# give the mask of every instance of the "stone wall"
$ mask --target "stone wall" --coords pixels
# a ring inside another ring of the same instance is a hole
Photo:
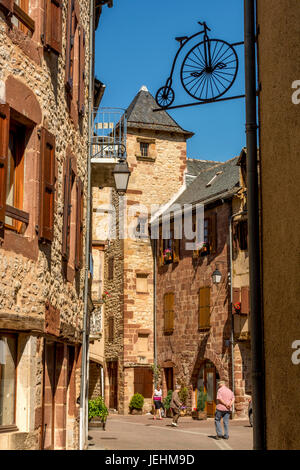
[[[41,43],[41,35],[43,31],[44,3],[34,0],[31,4],[30,16],[35,20],[35,32],[31,38],[15,27],[9,27],[2,11],[0,11],[0,80],[1,90],[0,103],[7,103],[15,110],[33,121],[34,126],[30,141],[25,153],[25,177],[24,210],[30,213],[29,225],[24,234],[20,235],[5,230],[4,241],[0,251],[0,328],[20,332],[24,330],[34,330],[36,336],[36,352],[31,352],[29,364],[34,364],[34,374],[26,379],[28,387],[34,394],[29,403],[28,411],[32,417],[37,416],[37,425],[24,421],[24,410],[17,414],[18,434],[9,434],[3,448],[39,448],[41,432],[41,398],[43,383],[43,345],[39,336],[49,333],[45,316],[47,301],[58,313],[55,326],[55,339],[79,345],[82,327],[84,279],[84,270],[78,271],[67,283],[62,268],[62,234],[64,199],[63,182],[63,174],[67,151],[71,151],[76,157],[76,172],[83,182],[85,194],[87,180],[86,176],[88,129],[88,121],[87,112],[82,118],[68,112],[65,87],[66,33],[67,0],[62,2],[62,53],[58,56],[44,49]],[[39,219],[39,170],[40,150],[39,127],[44,127],[55,136],[56,152],[56,175],[54,223],[54,238],[51,244],[39,244],[36,229]],[[86,32],[85,97],[87,110],[88,83],[89,9],[89,0],[81,0],[79,4],[81,22]],[[78,448],[78,420],[76,418],[68,422],[69,448]],[[23,370],[19,368],[17,394],[23,393],[19,383],[24,382],[28,363]],[[80,378],[80,365],[76,372],[76,397],[74,392],[72,400],[76,400]],[[83,238],[85,238],[85,214],[83,224]],[[1,435],[1,443],[6,439],[5,435]],[[24,351],[20,360],[25,361]],[[84,199],[84,214],[87,205]],[[66,446],[60,442],[57,447]]]

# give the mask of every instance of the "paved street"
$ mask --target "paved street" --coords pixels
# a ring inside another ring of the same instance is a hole
[[[207,421],[196,421],[189,417],[184,418],[180,418],[178,428],[171,427],[171,418],[166,418],[161,421],[154,421],[152,416],[148,415],[140,416],[130,416],[110,415],[107,422],[106,431],[104,431],[100,428],[91,428],[89,431],[89,450],[205,450],[252,450],[252,430],[247,420],[240,420],[230,421],[230,436],[229,440],[214,440],[215,435],[214,420],[209,418]]]

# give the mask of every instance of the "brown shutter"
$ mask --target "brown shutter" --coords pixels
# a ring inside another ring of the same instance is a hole
[[[78,108],[79,114],[83,115],[85,111],[85,50],[86,46],[85,41],[86,41],[84,28],[81,25],[80,30],[80,39],[79,62],[79,92],[78,97],[79,95]]]
[[[59,54],[62,52],[62,4],[61,0],[45,0],[45,13],[44,40],[45,46],[50,47],[51,49]]]
[[[111,316],[108,320],[108,340],[109,342],[113,342],[114,338],[114,318],[112,317]]]
[[[68,154],[66,161],[65,171],[64,178],[64,200],[63,219],[62,242],[62,255],[65,260],[68,260],[69,256],[70,238],[70,233],[71,199],[72,177],[71,157]]]
[[[205,288],[200,288],[199,295],[199,328],[206,328],[210,327],[210,287],[203,287]]]
[[[74,0],[69,0],[68,4],[67,21],[67,28],[66,51],[66,64],[65,62],[66,70],[66,75],[65,79],[66,81],[66,85],[68,93],[72,94],[73,90],[73,79],[72,66],[73,68],[72,59],[73,61],[72,54],[72,50],[74,46],[75,34],[75,25],[74,8],[74,4],[75,4]]]
[[[243,286],[245,287],[241,287],[241,313],[244,314],[249,314],[250,310],[249,299],[249,291],[250,291],[248,286]]]
[[[209,226],[210,233],[210,237],[209,235],[210,241],[210,252],[212,253],[216,253],[217,249],[217,215],[215,212],[210,218],[210,228]]]
[[[179,262],[180,256],[180,239],[174,239],[173,241],[174,245],[173,252],[173,262]]]
[[[134,368],[134,394],[137,393],[139,393],[143,395],[144,389],[144,369],[142,368]]]
[[[4,226],[5,221],[6,199],[7,170],[8,154],[9,136],[10,114],[10,107],[6,104],[0,104],[0,228]]]
[[[113,258],[112,256],[108,258],[108,280],[113,280],[114,274],[114,256]]]
[[[13,11],[14,0],[0,0],[0,8],[4,10],[4,11],[8,13],[12,13]]]
[[[76,219],[76,239],[75,262],[75,269],[82,269],[83,242],[83,186],[82,182],[80,178],[78,178],[77,183],[76,190],[77,196]]]
[[[152,398],[153,394],[153,373],[151,369],[147,368],[145,368],[144,371],[144,387],[143,394],[144,398],[149,399],[147,398]]]
[[[161,227],[159,233],[158,250],[158,264],[159,266],[163,266],[164,265],[163,252],[163,242],[162,231]]]
[[[40,200],[39,223],[39,239],[50,241],[53,241],[54,223],[54,203],[55,181],[55,137],[42,127],[41,132],[40,178]]]
[[[173,332],[174,328],[174,293],[169,293],[164,295],[164,329],[165,333],[169,333]]]

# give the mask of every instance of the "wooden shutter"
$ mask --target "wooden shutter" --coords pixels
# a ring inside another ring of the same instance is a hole
[[[46,130],[47,129],[41,128],[41,140],[40,163],[40,199],[39,222],[39,239],[50,241],[53,241],[54,225],[54,203],[55,181],[55,137]]]
[[[79,78],[78,109],[79,114],[83,115],[85,111],[85,52],[86,46],[85,41],[86,41],[84,28],[81,25],[80,30],[80,38],[79,61]]]
[[[80,178],[78,178],[76,188],[77,199],[76,218],[76,239],[75,262],[75,269],[82,269],[83,244],[83,186],[82,182]]]
[[[248,286],[243,286],[245,287],[241,287],[241,313],[244,314],[249,314],[250,310],[249,297],[250,290]]]
[[[174,328],[174,293],[169,293],[164,295],[164,329],[165,333],[169,333],[173,332]]]
[[[210,287],[203,287],[205,288],[200,288],[199,295],[199,328],[206,328],[210,327]]]
[[[108,280],[113,280],[114,274],[114,256],[113,258],[112,256],[108,258]]]
[[[143,395],[144,389],[144,369],[142,368],[134,368],[134,394],[137,393],[139,393]]]
[[[179,262],[180,258],[180,239],[174,239],[173,242],[173,262]]]
[[[0,0],[0,8],[4,10],[7,13],[12,13],[13,11],[14,0]]]
[[[62,52],[62,4],[61,0],[45,0],[45,13],[44,40],[45,46],[49,47],[55,52],[59,54]]]
[[[210,253],[216,253],[217,251],[217,215],[215,212],[210,218],[209,229],[210,237],[209,235],[210,241]]]
[[[147,398],[152,398],[153,394],[153,373],[151,369],[149,368],[145,368],[144,371],[144,381],[143,386],[144,384],[143,390],[143,394],[144,398],[149,399]]]
[[[71,200],[72,178],[72,173],[71,158],[68,154],[66,161],[64,179],[64,200],[63,219],[62,242],[62,253],[63,259],[68,260],[69,256],[70,240],[70,232]]]
[[[114,338],[114,318],[112,317],[111,316],[108,320],[108,340],[109,342],[113,342]]]
[[[66,79],[65,77],[66,82],[67,92],[72,95],[73,91],[73,73],[74,51],[75,33],[76,27],[75,22],[76,24],[75,11],[75,0],[69,0],[67,18],[67,29],[66,52]]]
[[[159,266],[163,266],[164,265],[163,250],[163,240],[161,232],[160,234],[159,243],[158,258],[158,262]]]
[[[0,228],[4,226],[5,221],[6,199],[7,170],[8,156],[9,135],[10,115],[10,107],[6,104],[0,104]]]

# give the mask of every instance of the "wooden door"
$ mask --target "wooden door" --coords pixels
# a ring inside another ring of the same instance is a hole
[[[166,384],[167,392],[170,390],[174,391],[174,385],[173,372],[173,368],[169,367],[171,368],[165,368],[165,380]]]
[[[55,403],[55,391],[56,387],[55,378],[56,349],[56,343],[45,341],[44,354],[44,370],[43,393],[43,408],[42,431],[42,450],[54,450],[54,437]]]
[[[205,391],[207,394],[206,408],[206,412],[208,417],[213,417],[215,413],[216,407],[216,371],[215,367],[205,367],[204,370],[204,385]]]

